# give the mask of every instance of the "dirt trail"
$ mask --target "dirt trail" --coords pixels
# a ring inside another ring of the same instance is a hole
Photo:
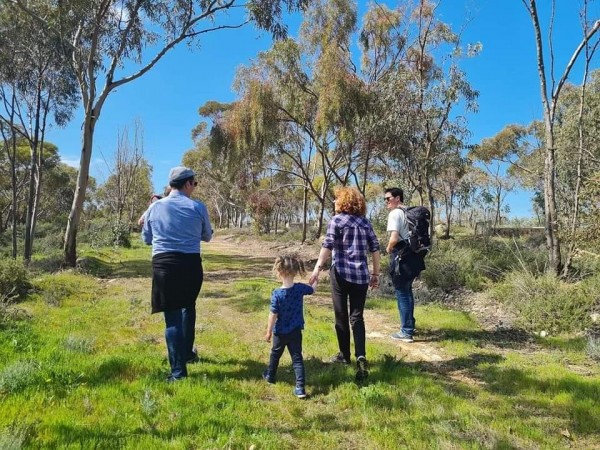
[[[273,257],[282,251],[293,251],[298,253],[306,260],[316,259],[320,247],[316,245],[296,245],[288,246],[275,242],[253,241],[249,238],[240,242],[235,236],[230,235],[214,236],[210,243],[204,245],[213,252],[226,255],[242,255],[250,259],[261,259],[261,264],[256,268],[255,276],[271,277],[271,270],[268,264],[264,264],[264,259]],[[398,348],[398,357],[414,362],[440,363],[449,359],[443,351],[430,342],[421,342],[405,343],[391,339],[389,335],[398,330],[398,322],[391,320],[386,316],[371,310],[366,310],[364,315],[367,329],[367,338],[374,340],[380,340],[395,344]],[[323,296],[311,296],[306,302],[323,306],[331,306],[331,298]],[[207,277],[214,277],[218,278],[223,275],[221,271],[216,272],[207,272]],[[227,271],[228,279],[236,278],[236,271]]]

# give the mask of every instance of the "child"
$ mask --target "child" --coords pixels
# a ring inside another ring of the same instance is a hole
[[[283,282],[281,288],[275,289],[272,294],[267,329],[264,339],[269,343],[273,339],[268,368],[263,373],[263,378],[269,383],[275,383],[279,361],[286,346],[292,358],[292,363],[296,379],[295,395],[301,399],[306,397],[305,386],[305,375],[302,351],[302,331],[304,327],[303,306],[303,296],[313,294],[317,284],[316,279],[312,285],[301,283],[294,283],[294,277],[299,274],[305,275],[304,263],[294,255],[289,256],[278,256],[275,261],[273,270]]]

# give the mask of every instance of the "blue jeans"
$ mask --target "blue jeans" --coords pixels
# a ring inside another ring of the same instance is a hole
[[[191,358],[194,341],[195,331],[196,312],[195,307],[177,309],[164,312],[165,323],[166,327],[165,332],[165,336],[168,352],[169,361],[171,369],[171,376],[174,378],[182,378],[187,376],[186,361]]]
[[[401,325],[401,333],[408,336],[413,336],[415,327],[414,308],[414,300],[412,286],[414,278],[412,278],[405,280],[397,280],[394,284]]]
[[[296,388],[304,388],[305,384],[305,372],[302,351],[302,330],[299,328],[287,334],[272,335],[272,346],[269,364],[267,371],[267,377],[270,382],[275,382],[278,367],[280,359],[286,347],[287,347],[291,357],[293,369],[295,373],[296,383]]]

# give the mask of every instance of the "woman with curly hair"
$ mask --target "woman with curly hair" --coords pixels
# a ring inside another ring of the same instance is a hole
[[[368,287],[377,287],[379,283],[380,263],[379,243],[371,224],[365,216],[366,210],[365,199],[356,188],[342,187],[335,190],[335,214],[328,223],[325,237],[317,262],[310,278],[310,284],[317,280],[320,272],[327,260],[332,256],[330,275],[332,290],[332,297],[335,316],[335,328],[340,352],[332,358],[332,362],[347,364],[351,363],[350,338],[350,328],[354,337],[355,355],[358,369],[356,376],[359,382],[368,376],[365,330],[363,315]],[[369,274],[368,259],[368,252],[372,253],[372,272]]]

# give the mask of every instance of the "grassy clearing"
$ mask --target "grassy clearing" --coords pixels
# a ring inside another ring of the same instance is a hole
[[[354,384],[354,369],[324,363],[336,350],[330,305],[311,302],[306,309],[305,352],[309,399],[301,402],[292,396],[293,378],[289,357],[284,355],[277,385],[266,385],[261,377],[271,347],[263,341],[270,291],[278,285],[273,279],[256,276],[269,270],[270,261],[222,254],[204,253],[206,280],[198,304],[199,318],[197,340],[202,363],[189,367],[190,379],[174,385],[164,383],[167,367],[162,316],[149,314],[150,270],[149,249],[134,245],[133,249],[86,254],[95,264],[89,269],[95,276],[64,272],[35,279],[37,293],[22,305],[32,318],[3,326],[0,332],[0,448],[208,448],[260,449],[537,448],[594,448],[600,440],[600,373],[585,356],[582,343],[575,339],[555,338],[538,342],[536,351],[524,348],[519,338],[498,340],[498,336],[481,330],[468,315],[431,306],[416,309],[419,337],[448,356],[443,361],[429,362],[404,359],[401,346],[390,340],[369,340],[368,347],[371,371],[367,385]],[[394,300],[371,297],[368,307],[394,324],[398,319]],[[327,295],[327,287],[321,284],[318,294]]]

